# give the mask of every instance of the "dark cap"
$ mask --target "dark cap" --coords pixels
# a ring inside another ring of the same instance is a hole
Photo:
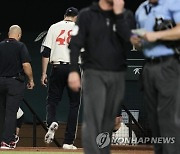
[[[78,9],[74,7],[70,7],[66,10],[65,15],[66,16],[77,16],[78,14]]]

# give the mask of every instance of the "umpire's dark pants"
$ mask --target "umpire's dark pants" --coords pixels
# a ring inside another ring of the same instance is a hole
[[[155,144],[155,154],[175,154],[180,153],[180,132],[179,134],[180,128],[180,64],[178,60],[173,55],[168,58],[162,59],[158,61],[150,61],[146,63],[143,69],[143,82],[145,94],[145,99],[147,103],[148,114],[150,119],[150,125],[152,128],[152,133],[153,137],[168,137],[172,139],[170,143],[159,144],[159,143]],[[175,136],[175,143],[172,141]]]
[[[24,95],[25,86],[24,82],[17,81],[16,79],[10,78],[0,77],[0,137],[1,137],[0,139],[8,144],[12,141],[14,141],[14,134],[16,127],[16,122],[17,112]]]
[[[67,87],[67,90],[69,98],[69,111],[66,129],[64,143],[67,144],[73,144],[74,140],[76,136],[76,132],[78,121],[79,110],[80,104],[80,93],[78,92],[74,92],[66,85],[68,85],[67,82],[69,71],[70,64],[58,64],[58,65],[54,65],[52,66],[52,70],[50,75],[48,91],[47,103],[46,107],[47,113],[47,121],[48,127],[53,121],[57,122],[56,115],[56,111],[58,103],[61,101],[63,93],[65,87]]]
[[[89,69],[84,71],[83,77],[82,90],[83,96],[82,94],[83,101],[82,99],[83,105],[83,117],[82,138],[82,142],[85,154],[110,154],[110,149],[112,132],[114,127],[115,118],[117,114],[119,108],[124,96],[125,86],[125,72],[118,72],[98,71]]]

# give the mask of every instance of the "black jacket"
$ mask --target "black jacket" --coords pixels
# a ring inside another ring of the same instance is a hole
[[[83,55],[83,63],[82,65],[84,69],[92,69],[108,71],[121,71],[126,69],[126,62],[125,49],[124,44],[129,42],[131,25],[127,19],[125,18],[125,14],[116,15],[111,11],[105,11],[101,10],[98,4],[94,3],[93,5],[89,7],[84,9],[79,13],[77,22],[75,27],[72,33],[72,36],[69,47],[71,51],[70,54],[71,63],[72,67],[72,71],[77,70],[79,53],[81,48],[84,47],[85,51]]]

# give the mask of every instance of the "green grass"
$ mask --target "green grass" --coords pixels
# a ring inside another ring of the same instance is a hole
[[[9,150],[11,151],[0,151],[0,154],[84,154],[81,152],[59,152],[61,151],[53,152],[41,152],[33,151],[29,152],[17,151],[13,151]]]

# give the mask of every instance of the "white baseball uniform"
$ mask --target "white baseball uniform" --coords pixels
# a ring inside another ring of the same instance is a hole
[[[70,62],[70,58],[69,53],[70,51],[67,46],[68,46],[69,43],[71,38],[71,32],[75,24],[74,22],[68,21],[60,21],[60,22],[53,24],[49,29],[45,39],[42,45],[47,47],[51,49],[50,62],[60,62],[58,61],[66,62]]]

